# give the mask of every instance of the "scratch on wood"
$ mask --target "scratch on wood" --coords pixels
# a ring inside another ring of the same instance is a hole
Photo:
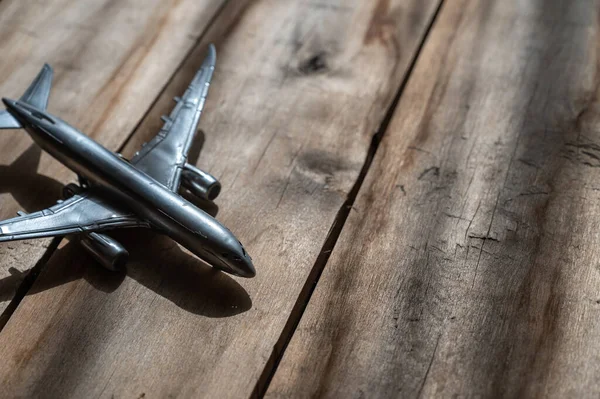
[[[420,174],[417,180],[421,180],[426,176],[431,173],[434,176],[438,177],[439,175],[440,170],[439,167],[435,166],[425,169],[421,174]]]
[[[441,337],[441,333],[438,337],[434,348],[427,368],[422,382],[418,392],[416,396],[418,398],[422,397],[422,394],[434,361],[437,351]]]

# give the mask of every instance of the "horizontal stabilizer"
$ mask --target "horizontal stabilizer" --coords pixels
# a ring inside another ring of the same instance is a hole
[[[20,99],[21,102],[24,102],[41,110],[46,110],[48,102],[51,86],[52,85],[53,71],[51,67],[47,64],[45,64],[42,69]]]
[[[14,129],[21,128],[20,124],[8,111],[4,110],[0,112],[0,129]]]

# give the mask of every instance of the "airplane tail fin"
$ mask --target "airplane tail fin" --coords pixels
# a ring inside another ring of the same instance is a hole
[[[47,64],[45,64],[39,73],[19,100],[41,110],[45,110],[47,107],[52,82],[53,72],[52,68]],[[16,129],[22,127],[20,123],[8,111],[4,110],[0,112],[0,129]]]
[[[46,110],[53,78],[53,70],[48,64],[44,64],[42,69],[20,99],[20,101],[31,105],[41,110]]]

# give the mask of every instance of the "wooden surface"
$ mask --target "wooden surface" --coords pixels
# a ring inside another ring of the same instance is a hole
[[[597,397],[600,393],[599,302],[600,267],[597,259],[600,147],[598,88],[599,3],[595,1],[389,0],[121,1],[0,1],[0,95],[17,97],[45,60],[57,69],[49,109],[111,149],[130,155],[159,131],[161,114],[169,114],[173,96],[180,95],[201,63],[207,44],[214,41],[218,50],[217,68],[192,160],[199,154],[197,165],[219,177],[223,184],[217,217],[239,237],[253,257],[258,275],[250,280],[232,278],[203,265],[167,239],[141,230],[113,234],[133,254],[126,275],[104,271],[75,243],[44,240],[0,245],[0,379],[2,396],[80,398],[263,397]],[[0,133],[0,218],[10,217],[18,209],[32,211],[52,204],[73,174],[33,146],[22,130]]]
[[[360,172],[375,133],[398,90],[436,9],[437,1],[406,0],[378,3],[359,1],[302,2],[273,0],[252,2],[246,9],[240,2],[229,2],[212,21],[209,30],[175,75],[123,150],[126,157],[158,131],[160,115],[168,112],[173,105],[171,98],[181,93],[200,64],[207,43],[214,40],[218,49],[218,65],[201,127],[207,133],[198,165],[219,177],[224,182],[218,218],[244,242],[259,272],[253,280],[239,280],[211,271],[168,240],[144,232],[115,234],[133,253],[126,276],[101,271],[83,251],[70,243],[55,252],[0,334],[0,347],[5,360],[0,367],[2,386],[14,396],[98,397],[243,397],[262,390],[278,356],[274,349],[290,333],[286,325],[337,215]],[[207,11],[195,10],[188,17],[198,19]]]
[[[334,251],[271,384],[267,397],[546,397],[597,397],[600,392],[599,300],[600,276],[598,261],[599,164],[598,63],[598,3],[582,0],[567,2],[487,1],[446,1],[423,50]]]

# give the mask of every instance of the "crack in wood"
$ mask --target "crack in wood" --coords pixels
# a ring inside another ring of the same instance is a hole
[[[62,236],[53,238],[43,255],[29,271],[18,287],[13,298],[5,310],[0,316],[0,333],[11,317],[25,296],[26,296],[40,274],[58,247],[63,238]]]
[[[443,6],[445,0],[441,0],[437,6],[429,22],[426,27],[394,98],[388,108],[377,131],[372,138],[371,144],[360,172],[344,203],[339,210],[327,236],[321,250],[299,295],[285,326],[268,359],[251,395],[252,398],[263,398],[292,337],[298,325],[325,268],[352,208],[364,180],[370,168],[380,143],[391,121],[397,106],[410,78],[425,44]]]

